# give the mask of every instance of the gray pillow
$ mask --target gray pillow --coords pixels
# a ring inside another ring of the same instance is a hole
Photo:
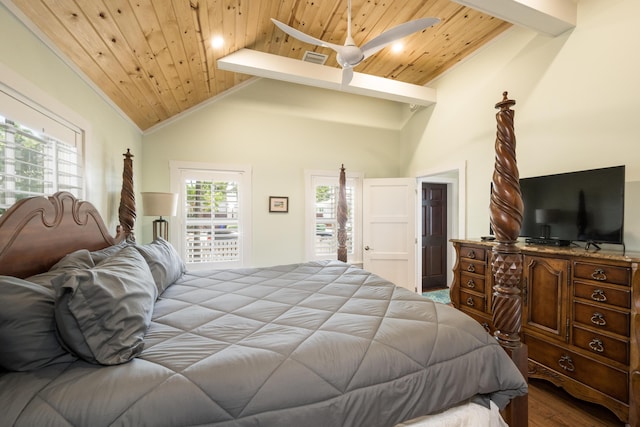
[[[54,314],[54,293],[52,289],[33,283],[29,281],[7,276],[0,276],[0,366],[7,370],[18,371],[26,371],[38,369],[56,363],[69,362],[77,360],[61,346],[56,337]]]
[[[94,262],[89,251],[85,249],[81,249],[65,256],[48,271],[37,275],[32,276],[27,279],[28,281],[52,288],[52,280],[64,274],[68,271],[74,269],[85,269],[94,267]]]
[[[162,238],[158,238],[149,244],[134,246],[142,255],[148,264],[154,279],[159,295],[170,285],[180,278],[186,270],[184,263],[172,245]]]
[[[71,271],[53,281],[56,292],[55,319],[60,339],[72,352],[88,362],[106,365],[125,363],[139,354],[143,348],[143,338],[149,326],[157,291],[148,265],[137,250],[129,246],[109,257],[91,269],[80,269]]]
[[[128,245],[127,241],[123,241],[115,245],[110,246],[103,249],[98,250],[90,252],[90,255],[93,261],[96,265],[109,257],[114,255],[122,249]]]

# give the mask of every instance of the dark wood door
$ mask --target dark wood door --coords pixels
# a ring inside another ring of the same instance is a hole
[[[422,263],[422,290],[446,287],[447,269],[447,184],[423,183],[422,188]]]

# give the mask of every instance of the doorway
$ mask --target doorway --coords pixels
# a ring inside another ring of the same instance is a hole
[[[423,182],[421,189],[421,216],[422,220],[421,245],[422,269],[422,292],[447,287],[447,247],[448,243],[447,234],[447,184]]]
[[[445,264],[446,277],[444,286],[450,286],[453,279],[453,265],[455,261],[455,253],[449,239],[464,238],[466,234],[466,161],[462,161],[453,165],[440,169],[417,173],[418,189],[422,188],[423,184],[444,184],[446,188],[446,232],[445,245],[446,249]],[[418,294],[422,292],[422,279],[423,265],[427,263],[425,255],[418,249],[416,260],[416,281]],[[417,238],[425,234],[425,219],[422,214],[421,200],[422,192],[418,191],[416,196],[417,200]]]

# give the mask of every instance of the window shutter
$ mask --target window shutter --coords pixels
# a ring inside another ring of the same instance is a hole
[[[305,171],[305,178],[307,191],[306,214],[306,251],[308,259],[336,259],[338,243],[337,234],[338,229],[337,212],[339,189],[339,176],[337,171]],[[346,179],[347,221],[345,225],[347,237],[346,243],[348,262],[361,262],[361,241],[360,230],[361,204],[360,200],[362,188],[362,175],[356,172],[348,172]]]
[[[186,263],[202,263],[238,261],[240,256],[239,227],[238,215],[239,211],[238,182],[231,181],[187,180],[185,184],[186,204],[186,246]]]
[[[68,191],[78,198],[83,198],[84,183],[82,165],[82,131],[58,119],[53,119],[52,115],[16,98],[0,89],[0,214],[17,201],[23,198],[40,195],[50,195],[59,191]]]
[[[329,185],[319,185],[315,186],[316,201],[315,206],[315,255],[320,258],[334,257],[337,253],[337,230],[338,226],[337,219],[337,209],[339,188],[334,182]],[[347,237],[347,254],[353,254],[353,239],[354,189],[348,180],[346,190],[348,212],[346,225]]]
[[[183,170],[182,175],[183,188],[181,192],[184,196],[184,228],[182,233],[185,263],[200,265],[212,263],[217,265],[242,262],[242,241],[243,226],[241,222],[241,211],[242,172],[226,172]]]

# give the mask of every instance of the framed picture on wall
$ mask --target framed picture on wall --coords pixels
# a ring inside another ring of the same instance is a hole
[[[288,197],[274,196],[269,196],[269,212],[288,213]]]

